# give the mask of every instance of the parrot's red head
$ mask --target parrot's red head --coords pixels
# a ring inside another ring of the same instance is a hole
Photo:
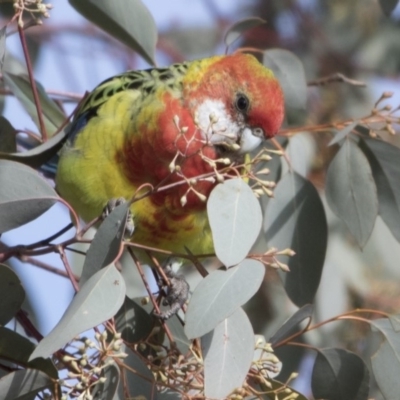
[[[239,152],[244,153],[250,151],[260,143],[262,138],[271,138],[277,133],[282,123],[284,114],[284,99],[281,87],[271,71],[261,64],[252,55],[240,53],[227,56],[213,57],[204,61],[210,63],[209,68],[203,68],[193,71],[193,75],[189,72],[184,84],[191,106],[195,111],[195,118],[202,130],[206,132],[211,143],[218,145],[218,141],[226,142],[229,137],[240,147]],[[213,126],[210,134],[210,121]]]

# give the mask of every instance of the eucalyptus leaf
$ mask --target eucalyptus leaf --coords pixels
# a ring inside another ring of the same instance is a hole
[[[0,154],[3,152],[8,153],[16,152],[16,131],[9,121],[4,117],[0,115]]]
[[[380,5],[385,15],[389,17],[399,3],[399,0],[379,0]]]
[[[0,294],[1,292],[0,301],[0,325],[6,325],[15,315],[20,308],[25,298],[25,292],[18,277],[12,269],[5,265],[0,264]]]
[[[250,368],[254,353],[254,333],[250,322],[244,311],[239,307],[234,313],[224,320],[211,332],[201,338],[201,344],[204,360],[204,389],[206,398],[221,399],[225,399],[236,388],[241,387],[245,379]]]
[[[356,144],[351,139],[347,139],[329,166],[327,174],[326,193],[328,203],[333,212],[344,222],[351,233],[356,240],[360,247],[364,247],[372,232],[378,211],[377,189],[374,183],[370,166],[365,156]]]
[[[400,370],[400,333],[393,327],[393,323],[389,320],[385,318],[382,318],[370,321],[371,326],[382,334],[384,339],[376,353],[371,358],[371,364],[374,375],[379,388],[387,400],[392,399],[397,399],[400,392],[400,382],[399,378]]]
[[[154,326],[154,318],[146,312],[139,304],[127,297],[125,297],[124,303],[118,312],[115,317],[115,322],[116,330],[120,333],[125,342],[130,343],[134,343],[147,337],[150,333]]]
[[[70,4],[81,14],[86,18],[123,43],[140,54],[149,64],[155,65],[154,57],[157,39],[157,32],[155,22],[152,16],[141,0],[69,0]]]
[[[227,32],[224,39],[225,44],[227,48],[229,47],[247,31],[252,28],[262,25],[266,24],[266,21],[258,17],[251,17],[237,22],[230,27]]]
[[[140,399],[153,400],[157,399],[157,392],[153,374],[139,356],[133,352],[129,348],[125,348],[123,351],[129,355],[124,360],[124,364],[129,368],[124,368],[121,372],[121,382],[125,385],[119,385],[118,399],[122,400],[140,398]]]
[[[36,169],[56,155],[61,148],[67,138],[67,134],[65,130],[63,130],[58,133],[45,142],[29,150],[23,152],[13,153],[7,153],[0,151],[0,159],[15,161],[29,166]]]
[[[115,363],[109,363],[107,367],[102,370],[101,375],[102,378],[106,378],[104,383],[98,382],[94,387],[92,395],[93,395],[93,399],[98,400],[113,400],[118,388],[119,383],[120,379],[120,371],[118,367]]]
[[[29,362],[28,361],[30,354],[34,351],[35,345],[31,341],[16,332],[4,327],[0,327],[0,358],[4,359],[26,368],[30,368],[40,370],[48,375],[52,378],[57,379],[58,377],[58,372],[51,360],[49,359],[38,358]]]
[[[310,304],[306,304],[301,308],[286,321],[270,339],[269,341],[271,344],[273,346],[288,337],[295,333],[299,328],[299,324],[306,319],[312,320],[311,319],[314,308],[314,306]]]
[[[338,130],[332,139],[328,144],[328,146],[331,146],[340,142],[348,136],[357,125],[358,123],[357,121],[348,125],[344,128],[340,130]]]
[[[17,75],[7,71],[3,73],[3,78],[14,94],[22,104],[35,123],[38,128],[40,127],[36,105],[34,99],[31,84],[27,75]],[[43,119],[46,131],[49,136],[53,136],[55,134],[65,121],[66,117],[58,106],[47,94],[41,85],[36,81],[36,86],[40,103],[41,105],[43,115]]]
[[[237,264],[245,258],[258,237],[261,228],[262,220],[262,212],[258,201],[251,189],[241,178],[227,180],[223,183],[219,184],[212,190],[207,203],[207,211],[212,233],[216,255],[227,267]]]
[[[226,271],[222,270],[215,271],[210,274],[200,282],[194,291],[189,303],[186,314],[185,328],[185,332],[188,338],[191,339],[200,337],[214,329],[219,323],[231,315],[237,309],[251,298],[258,290],[262,282],[265,272],[265,268],[260,262],[253,260],[245,260],[239,265]]]
[[[18,370],[10,373],[0,379],[0,398],[3,400],[24,400],[28,398],[28,396],[33,396],[39,392],[47,388],[52,388],[54,384],[49,376],[39,370],[27,369],[25,370]]]
[[[57,200],[58,196],[52,187],[34,170],[20,163],[6,160],[0,160],[0,233],[16,228],[35,219],[49,209]]]
[[[290,248],[295,252],[295,256],[279,256],[281,261],[288,265],[290,272],[280,274],[284,282],[286,292],[292,301],[299,307],[313,302],[321,277],[327,246],[327,222],[323,206],[317,191],[311,183],[295,172],[285,174],[274,190],[274,196],[267,204],[264,217],[264,231],[269,247],[282,249]]]
[[[112,263],[122,251],[122,242],[126,225],[127,215],[129,210],[130,204],[129,202],[124,202],[113,209],[111,213],[107,216],[101,224],[95,235],[87,252],[80,279],[80,285],[84,284],[87,280],[102,268]]]
[[[381,140],[364,138],[360,140],[359,146],[364,153],[368,160],[372,171],[372,175],[376,186],[379,205],[379,213],[383,220],[390,230],[395,238],[400,242],[400,166],[399,162],[400,156],[400,149],[392,144],[385,142]]]
[[[5,57],[6,49],[6,33],[7,25],[4,26],[4,27],[0,29],[0,73],[3,73],[3,69]]]
[[[313,370],[311,385],[313,394],[315,398],[321,398],[329,400],[367,400],[369,396],[369,372],[367,367],[363,360],[355,354],[346,350],[337,348],[329,348],[325,349],[319,349]]]
[[[38,345],[30,357],[31,360],[37,357],[48,357],[56,351],[64,346],[76,336],[81,333],[100,324],[114,316],[123,304],[125,297],[125,284],[123,278],[114,266],[110,265],[109,267],[101,269],[84,284],[74,298],[57,325]]]
[[[298,109],[302,110],[306,108],[307,96],[307,84],[303,65],[299,58],[293,53],[289,51],[281,49],[272,49],[264,52],[263,63],[266,67],[270,68],[280,83],[284,94],[286,108]]]

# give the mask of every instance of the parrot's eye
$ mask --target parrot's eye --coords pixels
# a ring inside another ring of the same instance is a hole
[[[239,93],[236,98],[235,105],[238,111],[243,112],[247,112],[249,108],[250,104],[250,102],[247,96],[241,93]]]

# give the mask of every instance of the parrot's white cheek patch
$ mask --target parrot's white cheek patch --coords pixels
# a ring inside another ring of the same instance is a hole
[[[239,153],[242,154],[250,152],[257,148],[261,143],[263,140],[259,137],[254,135],[251,129],[246,127],[241,131],[240,146]]]
[[[227,143],[232,144],[241,142],[240,141],[242,127],[240,125],[239,121],[234,121],[227,111],[222,101],[213,99],[207,99],[197,107],[195,115],[195,120],[203,135],[205,140],[209,143],[216,145],[223,143]]]

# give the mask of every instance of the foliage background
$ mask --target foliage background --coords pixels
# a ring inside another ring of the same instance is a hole
[[[293,111],[287,116],[290,124],[304,126],[326,124],[351,118],[357,119],[367,115],[382,92],[388,90],[396,93],[389,101],[396,107],[400,103],[399,86],[400,56],[400,26],[395,12],[391,18],[383,15],[377,1],[253,1],[249,4],[204,0],[194,2],[190,8],[185,3],[169,9],[171,17],[160,23],[157,18],[167,11],[156,2],[145,2],[156,19],[159,35],[156,58],[159,66],[224,52],[223,35],[227,28],[238,20],[255,15],[267,20],[267,25],[250,30],[237,45],[247,47],[288,49],[296,54],[304,64],[308,82],[338,72],[353,79],[366,82],[368,86],[363,88],[338,82],[309,88],[307,109]],[[400,300],[398,260],[400,256],[400,246],[379,217],[369,240],[361,251],[343,223],[325,206],[329,224],[329,244],[321,284],[317,295],[315,321],[324,321],[347,310],[359,307],[397,313]],[[48,89],[73,92],[79,97],[85,90],[89,90],[106,77],[125,70],[146,67],[145,62],[121,44],[73,12],[68,3],[54,3],[55,9],[52,18],[41,27],[32,28],[27,31],[35,65],[35,76]],[[24,286],[29,293],[27,306],[37,318],[38,329],[46,334],[62,314],[61,303],[70,299],[73,293],[69,283],[62,277],[50,282],[48,272],[11,263],[24,278]],[[336,153],[337,148],[326,146],[332,138],[331,133],[311,133],[306,130],[292,138],[287,153],[295,170],[308,177],[319,190],[323,198],[327,167]],[[247,306],[255,331],[269,337],[296,309],[286,296],[274,271],[268,271],[266,279],[256,296]],[[376,349],[376,336],[371,337],[365,324],[343,321],[326,325],[306,337],[315,346],[337,346],[360,352],[367,357]],[[8,243],[35,240],[46,235],[40,231],[44,225],[52,224],[52,228],[61,228],[68,218],[59,207],[27,227],[3,235],[1,239]],[[310,361],[316,354],[290,348],[289,353],[276,352],[285,367],[279,380],[284,381],[294,369],[305,372],[294,386],[307,395],[310,390],[307,379]],[[17,128],[34,127],[19,111],[16,119],[17,102],[7,95],[4,112]],[[19,48],[17,39],[11,37],[7,42],[10,53]],[[398,137],[387,134],[384,139],[395,145],[400,145]],[[10,14],[6,4],[1,4],[5,22]],[[44,261],[52,265],[60,264],[57,259],[44,257]],[[49,305],[57,298],[57,305],[51,318]],[[47,289],[41,303],[35,302],[43,293],[43,284]],[[198,10],[202,10],[205,23],[199,21]],[[61,4],[68,16],[58,14]],[[174,14],[178,15],[178,10],[183,14],[177,23]],[[65,107],[70,112],[75,106],[71,104]],[[261,299],[264,308],[257,307]]]

